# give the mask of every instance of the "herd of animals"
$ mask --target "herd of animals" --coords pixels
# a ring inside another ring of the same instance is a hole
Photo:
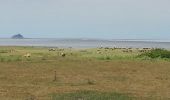
[[[125,53],[131,53],[135,51],[142,53],[151,51],[151,50],[155,48],[116,48],[118,47],[110,48],[106,47],[104,48],[102,47],[98,49],[97,52],[99,55],[101,53],[101,49],[105,49],[105,51],[110,50],[119,50]]]
[[[113,48],[105,47],[101,47],[99,48],[98,48],[96,52],[98,53],[96,54],[101,54],[103,50],[106,52],[108,51],[119,50],[125,53],[131,53],[135,51],[142,53],[151,51],[151,50],[155,48],[119,48],[115,47]],[[60,48],[49,48],[48,51],[51,52],[57,51],[61,51],[60,55],[61,57],[65,57],[66,56],[66,52],[65,54],[64,51],[66,49]],[[31,53],[27,53],[23,55],[24,57],[29,58],[31,57]],[[8,52],[13,52],[16,50],[12,49]]]
[[[111,51],[116,50],[120,50],[125,53],[133,53],[131,52],[136,51],[142,53],[151,51],[151,50],[155,48],[118,48],[114,47],[114,48],[105,47],[101,47],[97,49],[97,54],[101,54],[103,49],[104,51],[108,52],[106,51],[110,51],[113,50]],[[58,49],[52,48],[50,48],[49,51],[60,51],[64,51],[64,49],[60,49],[56,48]],[[62,57],[65,57],[67,55],[63,52],[61,54]]]

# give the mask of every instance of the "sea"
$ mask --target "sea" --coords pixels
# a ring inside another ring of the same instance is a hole
[[[68,48],[92,48],[105,47],[109,47],[126,48],[161,48],[170,49],[170,40],[162,40],[156,39],[158,40],[140,39],[62,39],[46,38],[40,39],[0,39],[0,46],[32,46],[47,47],[51,47]]]

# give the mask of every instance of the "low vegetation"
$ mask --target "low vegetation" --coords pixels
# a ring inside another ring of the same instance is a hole
[[[170,58],[170,51],[163,49],[153,49],[149,52],[147,52],[140,55],[141,56],[147,56],[151,58]]]
[[[125,94],[113,93],[112,92],[108,93],[93,92],[91,91],[77,91],[79,92],[71,93],[57,94],[53,94],[52,96],[52,100],[135,100],[135,98],[129,97],[129,96]]]
[[[169,100],[170,98],[170,66],[170,60],[164,60],[164,54],[168,54],[169,51],[166,50],[144,50],[132,49],[131,48],[127,50],[129,52],[124,52],[124,47],[123,49],[107,48],[85,49],[65,49],[55,48],[51,49],[43,47],[0,47],[0,67],[0,100]],[[155,58],[150,56],[150,53],[154,52],[154,55],[157,51],[159,53],[161,52],[161,56],[155,56],[161,58],[155,60]],[[23,56],[28,54],[30,56]],[[63,53],[66,56],[62,56]],[[167,56],[166,59],[170,59]]]

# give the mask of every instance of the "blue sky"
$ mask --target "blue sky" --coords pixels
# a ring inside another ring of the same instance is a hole
[[[47,38],[98,38],[121,39],[170,39],[170,0],[0,0],[0,37],[10,37],[11,35],[21,33],[26,37]]]

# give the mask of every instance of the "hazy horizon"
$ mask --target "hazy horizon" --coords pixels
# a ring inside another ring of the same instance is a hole
[[[169,7],[170,1],[168,0],[144,0],[140,1],[134,0],[0,0],[0,28],[1,26],[0,34],[0,38],[10,38],[12,35],[21,33],[25,38],[85,38],[108,39],[170,39],[170,5]]]
[[[49,34],[47,37],[43,36],[38,36],[26,34],[18,33],[19,34],[21,34],[24,38],[25,39],[89,39],[96,40],[94,39],[105,40],[170,40],[169,38],[150,38],[152,37],[144,38],[128,38],[130,37],[126,38],[126,36],[118,37],[119,36],[115,37],[109,37],[111,38],[103,37],[58,37],[55,35],[56,36],[51,36],[50,38]],[[5,34],[6,35],[2,34],[0,35],[0,39],[10,39],[13,38],[11,37],[18,34]]]

